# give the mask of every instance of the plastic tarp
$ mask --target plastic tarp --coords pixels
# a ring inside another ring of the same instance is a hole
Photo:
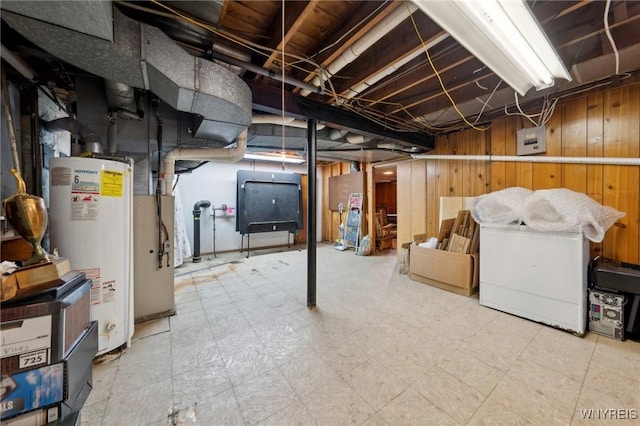
[[[191,257],[192,254],[190,244],[188,238],[182,205],[178,188],[176,188],[173,193],[175,199],[174,218],[175,216],[174,225],[174,267],[180,266],[183,262],[185,258]]]
[[[512,187],[477,197],[476,198],[475,205],[471,210],[471,214],[477,223],[503,224],[522,223],[522,218],[523,214],[522,209],[525,200],[534,193],[533,191],[520,187]]]
[[[599,243],[603,240],[606,232],[613,224],[625,214],[611,207],[602,205],[585,194],[572,191],[565,188],[550,189],[533,191],[523,188],[514,187],[477,197],[477,201],[472,210],[473,218],[479,223],[507,224],[512,223],[524,223],[531,229],[540,232],[567,231],[580,231],[591,241]]]

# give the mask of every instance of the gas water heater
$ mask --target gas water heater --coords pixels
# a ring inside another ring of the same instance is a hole
[[[129,345],[134,331],[133,314],[132,220],[133,214],[133,166],[129,163],[105,159],[74,157],[50,159],[50,223],[51,249],[57,249],[60,255],[69,259],[73,269],[85,272],[87,277],[92,280],[91,297],[91,318],[98,321],[99,339],[98,354],[103,354],[124,345]]]

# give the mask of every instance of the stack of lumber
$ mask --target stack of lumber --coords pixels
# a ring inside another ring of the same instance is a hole
[[[460,210],[455,218],[442,220],[437,242],[436,249],[459,253],[468,254],[478,253],[479,247],[479,226],[473,219],[469,210]]]

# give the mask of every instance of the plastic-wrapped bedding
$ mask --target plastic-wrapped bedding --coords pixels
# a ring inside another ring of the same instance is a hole
[[[522,223],[522,208],[525,200],[534,193],[533,191],[520,187],[513,187],[476,197],[475,204],[471,209],[472,216],[477,223],[505,224],[518,223]]]
[[[604,238],[606,231],[619,219],[626,214],[608,206],[603,206],[583,193],[574,192],[568,189],[561,188],[557,189],[541,190],[536,191],[526,199],[522,210],[523,214],[522,219],[527,226],[536,231],[582,231],[586,238],[594,242],[601,242]]]

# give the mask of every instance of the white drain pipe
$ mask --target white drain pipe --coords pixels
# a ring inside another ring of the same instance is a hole
[[[439,155],[417,154],[411,154],[412,159],[439,160],[466,161],[512,162],[550,163],[581,164],[612,165],[628,166],[640,166],[640,158],[618,157],[572,157],[550,156],[517,156],[495,155]]]
[[[301,128],[307,129],[308,126],[306,120],[299,120],[292,117],[283,116],[268,114],[261,115],[252,115],[252,124],[270,124],[290,127]],[[316,123],[316,130],[321,130],[325,128],[325,124]]]
[[[327,66],[326,71],[329,77],[334,75],[356,59],[365,51],[407,18],[417,10],[417,6],[412,3],[405,3],[405,5],[400,5],[362,37],[345,50],[337,59]],[[320,87],[323,81],[316,75],[310,84],[316,87]],[[312,92],[304,89],[300,92],[302,96],[307,96]],[[323,76],[325,81],[327,76]]]
[[[384,78],[392,74],[415,58],[421,55],[425,55],[425,48],[429,49],[433,47],[448,38],[450,34],[442,32],[426,42],[425,46],[420,46],[415,49],[406,56],[391,64],[382,70],[370,77],[365,81],[348,89],[342,95],[345,99],[350,99],[358,95]]]
[[[163,177],[164,185],[164,189],[163,194],[168,195],[172,194],[173,179],[175,174],[175,161],[180,159],[185,160],[217,161],[224,162],[236,162],[240,160],[244,157],[247,148],[248,130],[244,130],[236,139],[236,147],[230,148],[202,148],[182,147],[174,148],[165,154],[164,159],[164,173]]]

